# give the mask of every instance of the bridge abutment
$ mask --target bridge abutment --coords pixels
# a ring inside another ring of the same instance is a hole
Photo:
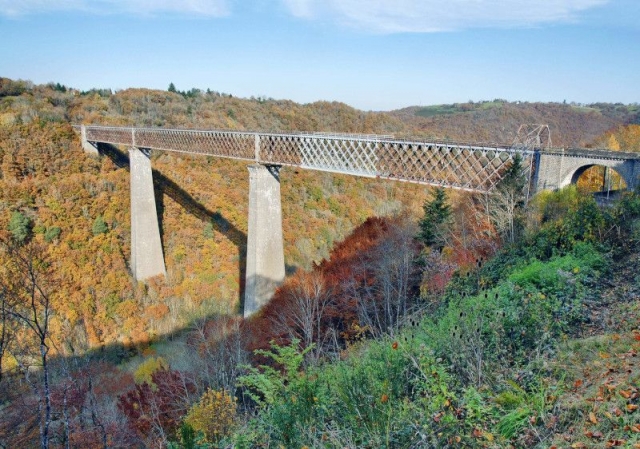
[[[93,155],[98,156],[99,154],[98,148],[88,141],[86,137],[86,129],[85,125],[81,125],[81,145],[84,152]]]
[[[248,317],[259,309],[269,301],[277,288],[284,281],[285,275],[282,224],[282,216],[279,173],[281,166],[268,166],[255,164],[248,167],[250,175],[249,196],[248,235],[246,266],[246,279],[244,305],[244,316]]]
[[[149,152],[133,147],[129,149],[130,163],[131,231],[131,259],[130,263],[132,274],[136,280],[144,280],[157,275],[165,275],[166,271],[164,262],[154,191],[151,164]]]

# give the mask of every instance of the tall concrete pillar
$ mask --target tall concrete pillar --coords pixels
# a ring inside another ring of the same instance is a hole
[[[85,125],[81,125],[81,144],[82,148],[85,152],[86,153],[98,156],[99,154],[97,147],[92,144],[88,141],[87,142],[86,134],[86,130]]]
[[[280,166],[267,166],[257,164],[248,166],[250,172],[248,234],[246,266],[246,277],[244,311],[244,316],[247,317],[258,310],[270,300],[277,287],[284,281],[285,273],[283,247],[282,220],[279,173]]]
[[[136,280],[144,280],[160,274],[165,275],[166,271],[163,256],[154,192],[151,164],[148,150],[144,151],[137,148],[129,148],[130,164],[131,206],[131,270]]]

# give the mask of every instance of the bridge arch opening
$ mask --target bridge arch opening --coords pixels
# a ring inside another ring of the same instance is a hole
[[[583,166],[576,170],[572,176],[571,183],[576,185],[581,191],[590,193],[603,192],[609,192],[623,190],[627,189],[627,183],[623,175],[613,168],[601,165],[592,164]]]

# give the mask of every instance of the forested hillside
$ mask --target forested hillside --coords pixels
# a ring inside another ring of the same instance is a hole
[[[264,310],[248,322],[238,318],[247,227],[248,170],[243,162],[154,152],[152,160],[167,276],[136,284],[130,273],[129,173],[126,149],[113,149],[98,158],[83,154],[73,123],[283,131],[325,131],[425,136],[450,140],[511,142],[521,122],[550,123],[554,145],[607,147],[618,150],[638,151],[638,106],[610,105],[519,104],[500,101],[410,109],[386,113],[358,111],[343,104],[322,102],[304,105],[266,98],[242,99],[209,90],[163,91],[143,89],[78,91],[59,84],[39,85],[0,77],[0,447],[91,447],[361,447],[528,446],[564,440],[572,444],[617,439],[632,443],[637,395],[631,377],[619,385],[627,402],[616,405],[629,419],[589,438],[570,428],[573,416],[555,413],[558,402],[540,402],[536,410],[522,409],[539,390],[556,397],[567,384],[552,371],[567,339],[616,329],[635,352],[632,331],[637,314],[637,289],[630,285],[620,301],[612,292],[622,285],[599,287],[615,269],[611,256],[626,262],[622,268],[633,274],[637,256],[637,197],[631,196],[614,209],[602,211],[575,189],[538,197],[525,209],[505,213],[505,201],[521,189],[517,176],[508,177],[493,197],[430,189],[420,186],[283,168],[281,179],[287,281]],[[500,252],[514,242],[521,250]],[[608,324],[627,314],[625,323]],[[605,420],[597,413],[594,426]]]
[[[557,103],[512,103],[501,100],[492,101],[423,107],[413,107],[393,112],[393,116],[399,118],[415,132],[419,131],[437,136],[473,142],[481,141],[511,144],[514,140],[515,134],[521,124],[530,123],[548,124],[550,128],[553,147],[580,147],[591,146],[594,140],[616,126],[640,123],[640,105],[608,104],[599,103],[588,105]],[[607,147],[602,141],[597,147]]]

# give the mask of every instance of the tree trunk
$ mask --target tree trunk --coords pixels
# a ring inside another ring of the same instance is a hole
[[[44,401],[45,405],[45,412],[41,435],[41,447],[44,449],[48,449],[49,445],[49,429],[51,418],[51,402],[49,382],[49,370],[47,362],[47,358],[48,348],[42,340],[40,347],[43,370]]]

